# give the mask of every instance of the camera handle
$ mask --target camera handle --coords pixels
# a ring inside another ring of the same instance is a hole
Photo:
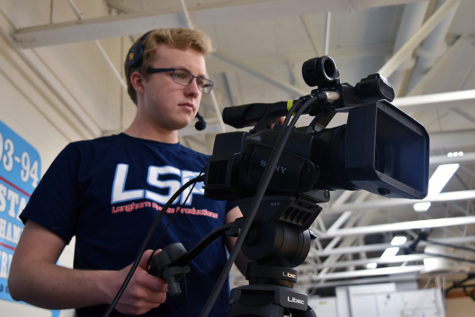
[[[174,261],[187,252],[184,247],[181,243],[177,242],[169,245],[160,252],[153,256],[150,263],[149,273],[153,275],[161,278],[168,283],[168,293],[172,296],[181,295],[181,288],[178,280],[190,271],[189,265],[177,266],[179,265],[169,265]]]
[[[197,244],[194,248],[187,252],[183,244],[179,242],[173,243],[167,246],[160,252],[156,254],[151,258],[148,272],[153,275],[162,278],[169,284],[169,288],[168,292],[170,296],[181,295],[181,288],[178,280],[180,279],[190,271],[189,262],[195,257],[205,248],[217,238],[224,234],[230,236],[237,236],[240,228],[244,220],[244,216],[231,223],[221,226],[210,233]]]

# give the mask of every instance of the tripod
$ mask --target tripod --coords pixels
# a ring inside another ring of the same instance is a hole
[[[311,242],[315,237],[308,229],[318,215],[322,208],[317,204],[328,200],[329,195],[327,191],[313,191],[293,196],[265,196],[262,202],[242,247],[242,252],[254,262],[249,264],[246,275],[249,285],[231,290],[230,307],[230,316],[235,317],[251,316],[278,317],[291,313],[293,317],[309,317],[316,316],[312,309],[307,304],[309,298],[306,294],[292,289],[297,280],[297,271],[291,268],[303,263],[308,254]],[[171,285],[176,294],[180,293],[179,287],[175,287],[177,278],[185,274],[189,269],[187,265],[201,250],[218,237],[224,234],[232,236],[237,235],[245,220],[247,208],[251,203],[250,199],[241,199],[239,205],[245,216],[232,223],[223,226],[212,232],[191,250],[187,252],[179,243],[167,246],[159,253],[152,258],[149,272],[163,278]]]
[[[296,270],[286,268],[262,265],[250,263],[246,277],[250,281],[250,285],[240,287],[236,288],[231,291],[230,304],[231,305],[229,317],[259,316],[266,317],[280,317],[290,313],[294,317],[316,317],[316,315],[310,306],[307,305],[308,295],[291,288],[296,281]]]
[[[278,196],[264,197],[255,219],[242,248],[243,253],[255,262],[249,264],[246,275],[249,285],[236,288],[231,291],[229,317],[259,316],[266,317],[280,317],[290,313],[293,317],[306,317],[317,316],[308,304],[308,297],[305,293],[292,289],[297,280],[297,271],[291,268],[301,264],[307,257],[311,242],[315,237],[308,228],[322,209],[317,204],[328,200],[328,191],[312,191],[292,197],[288,196]],[[245,216],[249,200],[238,202]]]

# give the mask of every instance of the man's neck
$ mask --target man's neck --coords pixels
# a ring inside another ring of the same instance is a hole
[[[174,144],[178,142],[178,131],[174,130],[175,131],[170,131],[155,127],[142,126],[134,122],[131,126],[123,132],[128,135],[133,137],[155,141],[166,143]]]

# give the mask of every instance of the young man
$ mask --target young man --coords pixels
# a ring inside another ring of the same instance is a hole
[[[205,78],[205,57],[210,49],[210,40],[202,32],[186,29],[165,29],[151,31],[140,39],[131,49],[125,64],[129,93],[137,106],[136,116],[130,127],[122,134],[90,140],[71,143],[59,155],[50,167],[21,215],[25,227],[12,261],[9,280],[9,286],[12,297],[42,307],[52,309],[77,308],[78,316],[102,316],[123,282],[149,227],[167,201],[181,185],[198,175],[206,165],[208,157],[184,147],[178,143],[178,131],[193,120],[198,110],[202,94],[211,91],[212,82]],[[241,216],[239,208],[225,201],[216,201],[203,197],[203,183],[198,183],[185,202],[186,190],[165,213],[147,251],[143,255],[139,266],[116,307],[113,316],[133,315],[158,316],[195,316],[199,314],[226,260],[224,242],[232,248],[232,239],[216,241],[192,261],[190,273],[185,276],[184,294],[177,297],[167,297],[167,283],[147,272],[147,262],[164,228],[179,206],[183,204],[183,208],[167,231],[159,247],[163,248],[173,242],[182,242],[188,251],[214,228]],[[74,270],[55,265],[65,245],[76,236]],[[212,312],[212,316],[225,316],[228,308],[228,289],[223,289]]]

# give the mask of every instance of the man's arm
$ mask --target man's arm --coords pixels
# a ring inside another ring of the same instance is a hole
[[[11,295],[15,300],[22,300],[37,306],[49,309],[57,309],[76,308],[101,304],[109,304],[116,294],[130,269],[130,265],[118,271],[69,269],[55,264],[66,244],[60,237],[34,222],[28,221],[25,227],[13,257],[10,270],[8,284]],[[167,284],[162,280],[147,273],[146,264],[152,250],[147,250],[142,257],[141,262],[116,308],[120,312],[128,314],[142,314],[164,302],[166,298]]]
[[[235,261],[236,266],[237,266],[241,273],[245,276],[247,268],[247,264],[251,261],[240,251]],[[243,216],[241,211],[238,206],[237,206],[232,209],[226,214],[226,223],[230,223]],[[233,237],[227,237],[227,244],[228,250],[232,250],[233,249],[236,242],[237,238]]]

